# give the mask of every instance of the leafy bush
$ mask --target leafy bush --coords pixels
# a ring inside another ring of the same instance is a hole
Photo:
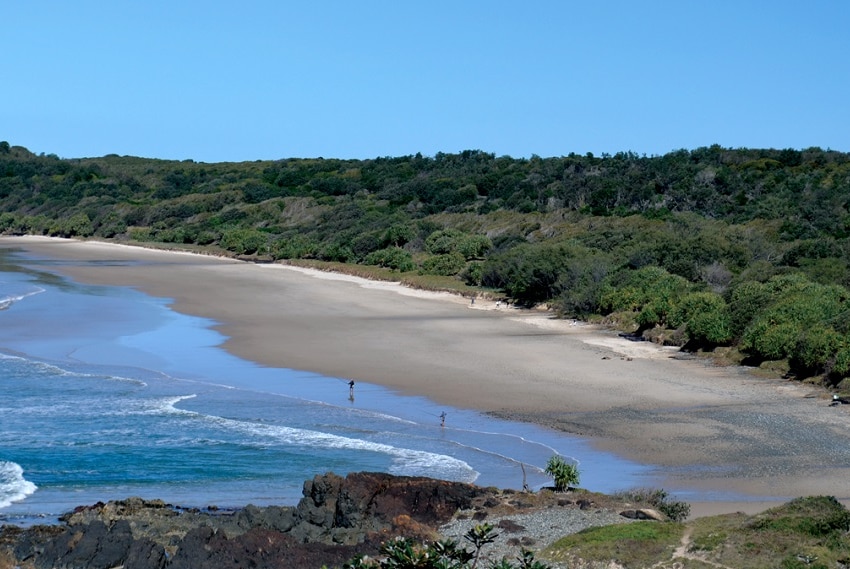
[[[556,491],[567,491],[571,486],[578,485],[580,481],[580,473],[577,464],[568,462],[558,455],[553,455],[547,462],[544,472],[553,477]]]
[[[482,281],[483,269],[483,263],[475,261],[468,263],[461,273],[460,276],[467,285],[474,286],[480,286]]]
[[[445,229],[436,231],[429,235],[425,241],[425,245],[428,252],[435,255],[448,254],[456,251],[460,242],[465,238],[464,234],[458,230],[454,229]]]
[[[681,324],[685,325],[688,336],[691,340],[701,344],[716,345],[728,343],[731,339],[731,325],[727,306],[722,297],[714,293],[706,292],[699,292],[686,295],[680,300],[671,317],[671,324],[676,327]]]
[[[364,260],[364,263],[368,265],[376,265],[392,269],[397,271],[404,272],[413,270],[416,266],[410,253],[398,247],[393,246],[370,253]]]
[[[607,313],[629,311],[637,313],[636,321],[643,329],[658,325],[666,325],[675,320],[675,309],[683,297],[691,292],[692,285],[682,277],[668,273],[665,269],[655,266],[648,266],[637,270],[627,270],[613,276],[602,288],[600,296],[600,309]]]
[[[319,249],[316,253],[316,257],[320,260],[338,262],[348,262],[355,256],[349,247],[336,243],[329,243]]]
[[[384,242],[392,246],[400,247],[404,245],[415,237],[415,230],[409,225],[396,224],[387,228],[383,235]]]
[[[616,497],[622,500],[645,504],[656,509],[675,522],[680,522],[685,520],[690,514],[690,506],[687,502],[671,500],[668,492],[662,489],[646,488],[638,488],[614,494]]]
[[[521,304],[532,305],[558,297],[566,285],[564,278],[569,271],[573,261],[587,256],[588,252],[584,247],[570,243],[538,245],[525,243],[517,245],[506,251],[490,257],[485,263],[482,276],[482,285],[502,289]]]
[[[474,569],[477,565],[483,547],[493,542],[497,536],[491,524],[480,524],[471,529],[464,535],[464,539],[472,544],[473,551],[462,548],[456,541],[450,540],[438,541],[430,545],[419,544],[409,539],[401,537],[386,542],[381,549],[384,559],[370,559],[359,557],[343,565],[344,569]],[[550,569],[549,566],[535,560],[533,553],[523,549],[521,555],[517,560],[519,565],[505,559],[491,566],[495,569]]]
[[[761,360],[774,360],[789,359],[793,365],[805,371],[822,371],[828,369],[832,357],[844,342],[843,335],[833,328],[833,323],[842,323],[842,316],[847,312],[850,293],[846,288],[836,285],[823,285],[809,281],[803,274],[777,276],[765,283],[762,293],[767,296],[762,308],[743,332],[739,349]]]
[[[276,259],[291,259],[308,258],[314,256],[318,248],[317,244],[311,240],[301,235],[297,235],[293,237],[276,240],[271,247],[272,256]]]
[[[420,272],[422,274],[426,274],[447,276],[456,275],[465,267],[466,263],[462,255],[458,253],[449,253],[447,254],[442,254],[431,257],[422,262]]]
[[[219,243],[221,247],[237,254],[246,254],[248,255],[264,251],[268,240],[267,235],[259,231],[252,229],[231,229],[223,232]]]
[[[489,238],[483,235],[469,235],[461,238],[457,244],[457,251],[467,260],[483,258],[492,247],[492,243]]]

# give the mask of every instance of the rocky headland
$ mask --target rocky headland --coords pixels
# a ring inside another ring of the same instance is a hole
[[[343,477],[328,472],[305,482],[301,501],[295,507],[249,506],[236,510],[186,509],[159,501],[136,498],[81,507],[63,516],[58,524],[24,528],[8,525],[0,527],[0,567],[80,569],[183,569],[202,567],[209,569],[245,567],[339,567],[357,555],[378,555],[382,542],[399,535],[427,541],[442,538],[458,538],[474,524],[487,522],[497,529],[499,537],[486,553],[490,559],[515,558],[522,548],[537,550],[559,537],[588,527],[659,517],[659,513],[615,501],[607,496],[583,492],[556,493],[545,489],[535,493],[496,489],[419,477],[400,477],[379,473],[353,473]]]

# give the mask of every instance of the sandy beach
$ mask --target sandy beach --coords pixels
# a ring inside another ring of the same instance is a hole
[[[407,394],[422,395],[440,403],[538,424],[586,437],[598,448],[644,463],[663,466],[675,486],[739,492],[751,499],[742,502],[694,504],[694,512],[756,511],[797,495],[830,494],[846,502],[850,497],[850,450],[846,444],[850,411],[841,406],[830,407],[828,394],[817,388],[781,380],[759,378],[742,368],[723,368],[652,344],[631,341],[581,323],[554,319],[546,312],[520,310],[489,302],[413,290],[402,286],[276,264],[262,265],[209,256],[162,251],[97,242],[82,242],[35,237],[1,238],[0,246],[50,258],[92,261],[84,265],[59,266],[54,269],[82,282],[133,287],[154,296],[172,299],[174,310],[215,320],[228,340],[223,347],[235,355],[268,366],[292,368],[383,385]]]

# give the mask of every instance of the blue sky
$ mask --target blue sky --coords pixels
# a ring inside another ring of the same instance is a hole
[[[68,158],[115,154],[211,162],[300,157],[366,158],[475,149],[518,157],[631,151],[651,155],[703,146],[850,149],[850,1],[636,1],[322,0],[160,1],[14,0],[2,3],[1,18],[0,140]]]

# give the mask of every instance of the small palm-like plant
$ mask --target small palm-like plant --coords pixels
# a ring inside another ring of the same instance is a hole
[[[558,455],[553,455],[548,461],[544,472],[553,478],[556,491],[562,492],[570,489],[571,486],[578,485],[580,480],[580,473],[577,464],[565,461],[564,458]]]

